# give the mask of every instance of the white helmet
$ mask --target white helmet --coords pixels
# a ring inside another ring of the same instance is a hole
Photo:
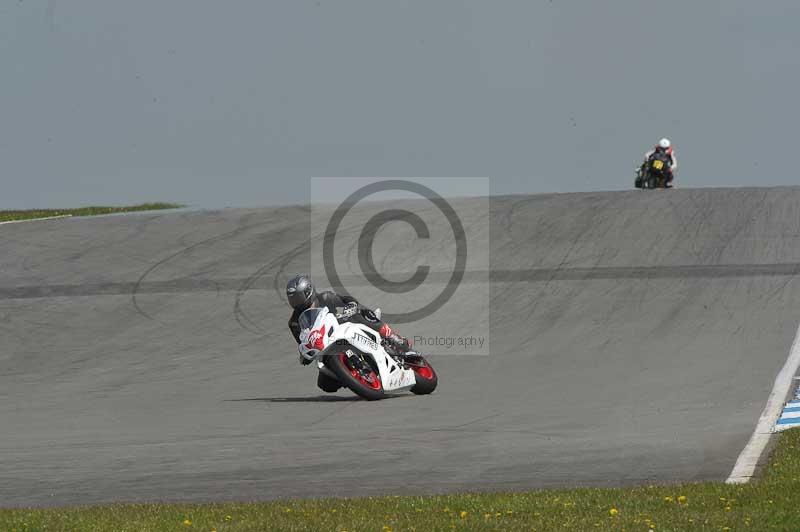
[[[659,147],[666,150],[666,149],[670,148],[671,144],[670,140],[667,138],[662,138],[658,143]]]

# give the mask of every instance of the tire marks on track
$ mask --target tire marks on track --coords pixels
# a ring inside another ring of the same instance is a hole
[[[244,316],[238,301],[258,280],[272,270],[277,270],[272,286],[278,291],[279,275],[293,259],[305,252],[305,244],[275,259],[256,270],[252,275],[245,278],[201,279],[189,279],[185,278],[161,281],[145,281],[146,277],[157,268],[201,245],[206,245],[227,235],[221,235],[175,253],[153,265],[136,282],[120,282],[0,287],[0,299],[32,299],[41,298],[131,294],[134,304],[143,316],[154,319],[136,303],[136,297],[141,294],[206,292],[223,291],[236,291],[235,311]],[[607,280],[728,278],[767,277],[792,277],[800,275],[800,263],[779,263],[775,264],[731,264],[700,266],[696,265],[625,267],[560,268],[542,268],[527,270],[492,270],[488,272],[489,280],[498,283]],[[487,271],[467,271],[464,279],[468,282],[484,282],[487,275]],[[449,272],[431,272],[429,282],[446,282],[453,274]],[[368,282],[358,276],[342,276],[349,284],[366,286]]]

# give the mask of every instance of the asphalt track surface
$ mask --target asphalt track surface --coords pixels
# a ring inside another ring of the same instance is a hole
[[[464,319],[490,312],[491,356],[432,356],[441,378],[439,390],[427,398],[405,395],[372,404],[343,391],[329,396],[315,388],[315,369],[301,367],[285,324],[289,312],[280,294],[285,279],[310,261],[303,243],[310,217],[306,208],[207,211],[44,221],[0,226],[0,506],[12,506],[139,501],[263,500],[284,497],[426,493],[587,485],[604,486],[726,478],[750,436],[792,342],[800,317],[797,275],[800,271],[800,188],[654,191],[501,197],[491,200],[489,272],[466,272],[465,284],[489,277],[492,297],[463,304]]]

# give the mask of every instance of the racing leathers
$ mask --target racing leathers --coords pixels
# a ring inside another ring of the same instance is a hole
[[[395,333],[389,325],[378,318],[373,311],[360,305],[356,299],[351,296],[343,296],[331,291],[326,291],[317,294],[315,300],[309,308],[325,307],[341,321],[348,321],[363,324],[377,331],[384,341],[384,345],[393,350],[395,354],[403,354],[411,348],[409,341]],[[300,343],[300,329],[298,321],[300,316],[305,309],[294,311],[288,322],[288,326],[297,343]],[[301,363],[306,364],[310,363],[301,356]]]

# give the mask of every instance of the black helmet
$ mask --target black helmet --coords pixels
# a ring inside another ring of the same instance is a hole
[[[305,310],[310,306],[316,296],[316,291],[313,283],[309,276],[305,274],[300,274],[291,279],[287,284],[286,292],[288,303],[296,310]]]

